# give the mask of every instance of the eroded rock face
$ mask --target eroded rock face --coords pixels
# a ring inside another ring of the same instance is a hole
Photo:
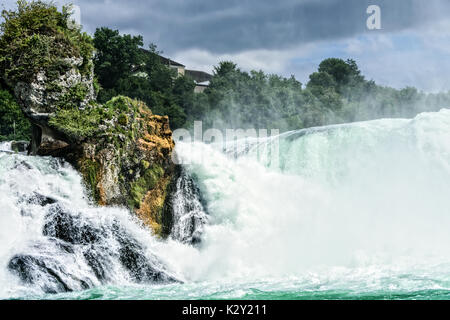
[[[72,163],[81,173],[95,203],[102,205],[115,205],[128,207],[140,217],[157,234],[161,234],[163,221],[162,217],[168,186],[172,178],[173,167],[171,157],[174,146],[168,117],[153,115],[151,111],[144,103],[125,97],[116,97],[104,105],[97,104],[93,81],[93,70],[83,73],[78,69],[83,63],[83,58],[63,58],[63,66],[57,75],[53,69],[50,76],[46,70],[41,70],[28,82],[21,81],[13,85],[16,97],[26,115],[32,123],[32,139],[29,150],[32,154],[61,157]]]
[[[16,83],[8,82],[13,88],[17,100],[25,114],[32,121],[33,129],[30,153],[37,154],[41,144],[45,144],[49,146],[57,142],[61,148],[61,141],[71,140],[66,135],[49,125],[49,120],[62,109],[77,109],[82,110],[91,108],[96,99],[96,92],[94,88],[94,75],[92,62],[89,62],[90,68],[89,72],[83,72],[79,69],[83,64],[83,57],[74,57],[70,58],[61,58],[59,62],[61,66],[58,71],[42,69],[27,81],[20,81]]]
[[[142,103],[125,97],[118,97],[112,100],[111,107],[120,109],[122,113],[114,112],[112,120],[104,120],[99,127],[99,131],[95,136],[84,141],[65,153],[64,157],[78,168],[92,193],[93,200],[101,205],[112,205],[127,206],[137,214],[145,224],[151,227],[155,234],[161,235],[163,222],[163,214],[169,185],[174,176],[174,167],[171,157],[174,145],[168,117],[155,115]]]
[[[81,173],[95,203],[102,205],[126,206],[138,215],[145,224],[152,228],[155,234],[162,235],[164,221],[170,220],[162,216],[171,212],[164,209],[170,183],[174,177],[174,166],[171,158],[174,145],[168,117],[153,115],[151,111],[144,103],[120,95],[104,105],[93,105],[84,110],[74,109],[70,111],[65,110],[50,116],[50,120],[43,131],[46,136],[37,149],[37,154],[61,157],[73,164]],[[57,134],[45,132],[48,128]]]
[[[42,70],[37,73],[32,81],[28,82],[19,82],[15,84],[14,89],[15,95],[19,102],[23,107],[23,111],[32,119],[45,125],[46,123],[42,121],[46,119],[60,108],[64,108],[69,104],[83,109],[96,99],[96,96],[93,84],[93,70],[83,76],[78,68],[83,64],[83,58],[72,58],[62,59],[64,66],[57,76],[49,76],[45,70]]]
[[[116,97],[104,105],[95,105],[80,109],[63,110],[49,116],[49,122],[36,124],[35,129],[39,126],[41,138],[34,139],[32,143],[37,154],[61,157],[73,164],[81,173],[95,203],[102,205],[126,206],[134,212],[158,235],[162,234],[164,218],[164,208],[170,183],[174,176],[174,167],[171,157],[174,146],[167,116],[153,115],[149,108],[141,102],[125,97]]]

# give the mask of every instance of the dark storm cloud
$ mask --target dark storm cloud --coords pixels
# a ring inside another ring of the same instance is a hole
[[[143,35],[146,43],[155,42],[165,55],[183,63],[191,68],[209,72],[221,60],[233,60],[246,70],[255,69],[287,76],[293,74],[306,83],[310,73],[316,69],[321,60],[328,57],[353,58],[358,62],[367,78],[373,79],[382,84],[398,87],[414,85],[427,90],[448,90],[450,67],[446,58],[450,52],[450,4],[447,0],[251,0],[53,0],[60,5],[69,2],[79,5],[81,9],[83,28],[92,34],[98,26],[106,26],[127,33]],[[366,29],[367,7],[372,4],[381,6],[382,30],[370,31]],[[0,7],[13,8],[16,0],[0,0]]]
[[[166,51],[175,52],[192,48],[202,49],[216,53],[232,53],[254,49],[282,49],[319,40],[329,40],[350,37],[366,32],[366,9],[371,3],[381,6],[383,32],[392,32],[407,28],[419,26],[429,21],[439,19],[449,12],[450,4],[443,0],[289,0],[282,1],[268,0],[153,0],[146,1],[134,0],[72,0],[81,7],[83,26],[90,32],[94,32],[96,27],[105,26],[117,29],[124,33],[143,34],[146,43],[153,42]],[[9,6],[15,1],[5,0],[6,5]],[[59,4],[65,0],[57,0]]]
[[[73,2],[81,7],[83,24],[91,33],[97,26],[108,26],[125,32],[144,35],[146,43],[153,42],[166,51],[173,52],[194,48],[203,49],[217,53],[231,53],[254,49],[281,49],[318,40],[328,40],[354,36],[360,33],[366,32],[366,9],[371,3],[381,6],[383,32],[392,32],[411,27],[416,27],[428,21],[442,18],[450,7],[448,2],[440,0],[385,0],[381,1],[371,0],[291,0],[284,1],[244,0],[213,1],[209,0],[181,0],[121,1],[107,0],[103,1],[79,0]]]

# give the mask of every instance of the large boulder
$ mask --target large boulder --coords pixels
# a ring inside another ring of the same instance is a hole
[[[42,120],[47,120],[49,116],[62,108],[67,108],[74,107],[82,109],[88,107],[96,98],[93,79],[93,66],[90,62],[91,70],[82,74],[80,68],[83,64],[83,57],[71,57],[65,58],[61,57],[58,61],[63,67],[58,71],[42,69],[27,81],[24,80],[14,83],[14,92],[17,99],[22,106],[26,115],[38,122]]]

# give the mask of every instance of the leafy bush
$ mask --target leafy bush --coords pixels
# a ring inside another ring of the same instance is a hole
[[[68,68],[68,64],[63,59],[73,57],[83,58],[83,62],[79,69],[82,74],[88,74],[91,69],[91,59],[94,49],[91,38],[77,28],[69,28],[68,23],[71,13],[71,6],[64,6],[60,13],[55,5],[41,1],[32,1],[18,0],[16,10],[2,10],[2,16],[4,21],[0,26],[1,33],[0,42],[0,70],[2,70],[2,76],[9,84],[21,81],[29,81],[39,70],[47,70],[47,77],[55,77],[62,71]]]
[[[195,83],[187,77],[176,77],[172,70],[162,63],[155,46],[151,45],[149,50],[142,50],[143,40],[142,36],[120,35],[119,31],[103,27],[95,31],[94,42],[96,49],[96,55],[94,60],[95,72],[101,86],[98,97],[99,102],[104,103],[117,95],[122,95],[143,101],[149,106],[154,114],[169,116],[171,128],[175,129],[184,125],[186,120],[185,110],[189,110],[192,107]]]
[[[30,140],[30,123],[25,117],[20,107],[16,102],[14,98],[8,91],[4,90],[3,91],[0,86],[0,141],[19,140]]]

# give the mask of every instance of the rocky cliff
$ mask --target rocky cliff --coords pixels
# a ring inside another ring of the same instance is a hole
[[[63,157],[74,165],[82,174],[94,201],[101,205],[119,205],[127,206],[135,212],[156,234],[160,235],[162,231],[164,205],[169,184],[172,179],[174,172],[171,156],[174,145],[168,117],[164,116],[153,115],[148,107],[141,102],[125,97],[120,96],[113,99],[104,105],[98,105],[82,111],[76,110],[58,112],[50,117],[49,126],[55,131],[69,138],[69,143],[65,145],[66,141],[57,141],[53,143],[46,143],[39,148],[37,152],[41,155],[55,155]]]
[[[61,14],[54,6],[36,2],[29,4],[23,3],[18,13],[7,13],[2,28],[3,34],[0,39],[0,74],[4,82],[14,91],[16,98],[33,127],[30,154],[56,156],[66,159],[80,171],[93,200],[100,205],[116,205],[129,207],[157,234],[162,234],[164,206],[168,188],[174,172],[171,156],[174,145],[168,117],[154,115],[144,103],[120,95],[103,105],[96,103],[97,86],[94,78],[92,58],[93,54],[92,39],[79,29],[69,27],[67,23],[69,15],[64,10]]]

